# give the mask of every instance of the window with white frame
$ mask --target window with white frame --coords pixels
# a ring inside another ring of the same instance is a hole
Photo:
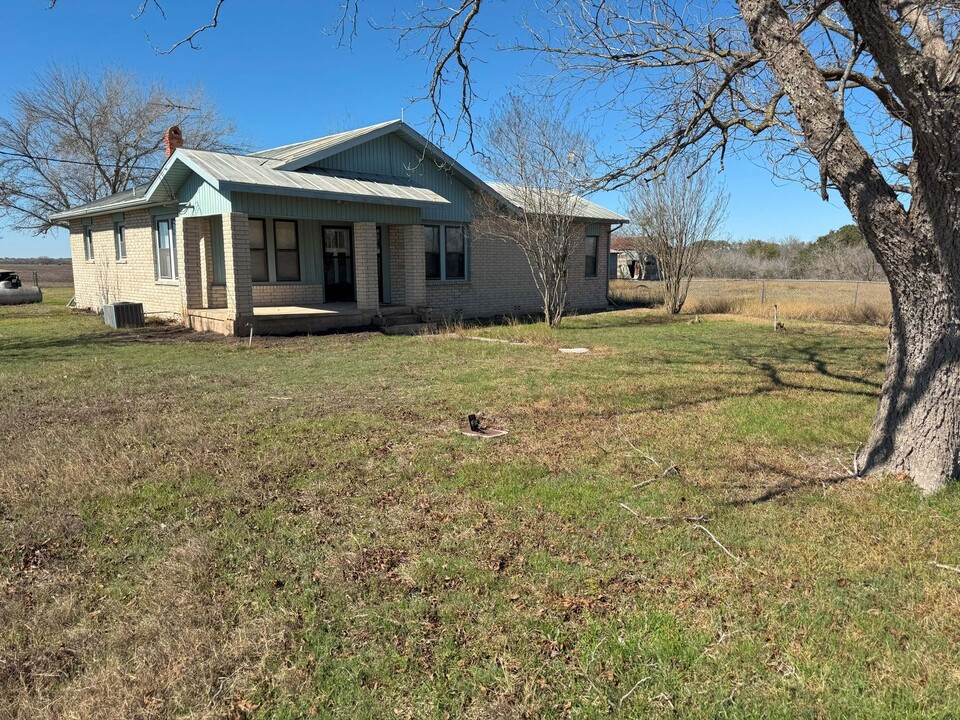
[[[425,272],[427,280],[465,280],[467,275],[467,243],[466,228],[460,225],[438,226],[425,224],[424,229],[425,253]]]
[[[115,258],[118,261],[125,261],[127,258],[127,253],[125,233],[125,224],[122,222],[114,222]]]
[[[176,235],[175,220],[171,218],[160,218],[155,221],[155,247],[157,279],[162,280],[173,280],[177,279],[176,254]]]
[[[585,277],[596,277],[598,268],[598,259],[599,235],[595,234],[587,234],[585,241]]]
[[[253,282],[269,282],[269,277],[266,230],[266,224],[265,219],[249,218],[249,236],[251,267],[251,278]]]
[[[83,234],[84,256],[87,261],[93,261],[95,258],[94,251],[92,227],[86,226],[83,230]]]

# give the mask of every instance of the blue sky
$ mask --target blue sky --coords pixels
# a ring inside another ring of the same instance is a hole
[[[62,0],[54,10],[47,9],[47,0],[22,0],[4,7],[5,32],[0,47],[0,65],[4,70],[0,99],[0,115],[8,112],[10,95],[51,63],[70,63],[93,72],[108,64],[135,70],[148,80],[158,78],[173,86],[202,85],[225,114],[236,121],[242,138],[254,147],[269,147],[399,117],[426,132],[431,110],[427,103],[410,103],[410,99],[422,95],[429,68],[423,58],[403,56],[391,31],[373,29],[362,19],[351,49],[338,47],[337,39],[324,31],[334,23],[337,3],[333,0],[286,0],[270,3],[253,0],[226,0],[218,28],[200,37],[201,50],[181,49],[169,56],[157,56],[144,34],[163,47],[207,21],[214,0],[165,0],[166,21],[153,9],[137,21],[132,18],[140,0],[106,0],[94,3]],[[808,241],[851,220],[836,194],[828,204],[798,185],[773,180],[767,170],[743,158],[728,158],[723,176],[732,200],[725,232],[731,239],[797,237]],[[483,51],[484,62],[474,67],[480,101],[475,112],[482,117],[492,103],[519,85],[530,83],[538,68],[529,56],[488,49],[498,43],[506,45],[521,34],[513,3],[491,3],[485,27],[493,36]],[[69,255],[65,232],[35,238],[0,227],[0,256]],[[397,2],[365,0],[362,12],[382,24],[389,24]],[[615,118],[607,118],[595,129],[610,143],[616,143]],[[604,192],[593,199],[619,210],[625,209],[620,195]],[[467,167],[475,167],[467,151],[455,153]]]

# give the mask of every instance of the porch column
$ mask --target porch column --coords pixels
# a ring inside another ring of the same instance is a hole
[[[203,236],[200,241],[201,298],[202,308],[211,308],[211,286],[213,282],[213,255],[212,240],[213,224],[210,218],[204,218]]]
[[[208,224],[205,218],[187,218],[180,217],[176,218],[177,260],[180,279],[181,299],[184,310],[202,307],[203,300],[202,293],[202,283],[200,259],[200,245],[205,234],[204,229]],[[182,320],[187,320],[185,311]]]
[[[376,228],[376,224],[371,222],[358,222],[353,224],[355,275],[356,275],[356,290],[357,306],[359,310],[371,310],[375,312],[379,312],[379,303]]]
[[[227,307],[234,322],[234,333],[243,335],[245,323],[253,321],[253,297],[251,275],[248,216],[244,213],[231,212],[222,214],[222,228],[224,245],[225,277]]]
[[[408,225],[399,228],[403,238],[405,304],[414,308],[425,306],[427,301],[426,294],[425,269],[425,243],[423,225]]]

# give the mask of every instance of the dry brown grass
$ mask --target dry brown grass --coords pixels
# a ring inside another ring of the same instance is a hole
[[[891,314],[889,288],[886,283],[869,283],[818,281],[772,280],[717,280],[695,279],[691,284],[684,312],[703,314],[728,314],[772,319],[776,304],[781,321],[798,320],[816,320],[870,324],[884,326],[889,324]],[[610,283],[610,292],[615,302],[647,307],[658,305],[663,300],[661,283],[615,280]]]

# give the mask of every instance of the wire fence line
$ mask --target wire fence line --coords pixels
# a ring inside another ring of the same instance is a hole
[[[759,317],[772,317],[777,311],[781,317],[885,324],[889,322],[891,307],[889,284],[884,282],[845,280],[781,279],[730,279],[696,278],[691,281],[683,312],[706,314],[738,314]],[[663,303],[663,284],[657,281],[615,280],[610,283],[610,295],[615,305],[655,307]]]
[[[890,305],[889,284],[885,281],[864,281],[797,279],[758,279],[744,280],[738,279],[694,278],[690,283],[688,301],[711,298],[734,299],[758,303],[762,305],[783,302],[807,302],[821,304],[844,304],[856,307],[863,303]],[[663,287],[660,281],[617,280],[612,283],[615,289],[614,295],[621,294],[626,298],[632,295],[638,300],[647,300],[652,304],[662,301]]]

